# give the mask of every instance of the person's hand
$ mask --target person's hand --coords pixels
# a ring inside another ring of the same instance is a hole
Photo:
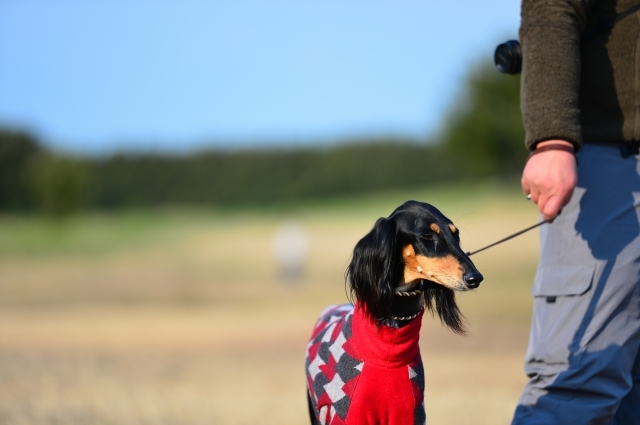
[[[545,221],[555,218],[563,207],[569,202],[577,182],[577,170],[575,156],[568,152],[559,150],[550,150],[533,155],[528,161],[524,168],[521,182],[524,193],[531,196],[531,200],[536,204]],[[570,142],[562,140],[549,140],[537,144],[538,148],[551,144],[565,144],[572,146]]]

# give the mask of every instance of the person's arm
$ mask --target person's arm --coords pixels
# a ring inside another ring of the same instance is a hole
[[[577,0],[522,0],[520,39],[523,55],[523,64],[521,94],[521,106],[526,135],[525,143],[530,150],[552,143],[563,143],[572,145],[577,152],[582,146],[579,110],[578,106],[580,75],[580,35],[586,22],[586,12],[590,2]],[[530,194],[545,219],[554,218],[570,199],[577,182],[577,175],[575,157],[568,152],[552,150],[534,155],[526,164],[522,177],[522,188],[525,194]]]

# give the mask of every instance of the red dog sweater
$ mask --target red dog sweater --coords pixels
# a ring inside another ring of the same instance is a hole
[[[306,372],[310,398],[320,424],[345,425],[405,425],[410,424],[423,425],[427,422],[424,407],[424,372],[418,344],[423,312],[403,328],[379,327],[366,316],[360,305],[341,305],[327,308],[319,317],[307,348]]]

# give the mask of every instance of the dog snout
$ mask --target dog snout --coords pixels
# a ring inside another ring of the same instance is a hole
[[[464,274],[463,278],[466,285],[470,288],[477,288],[482,281],[483,279],[483,275],[476,271],[472,272],[469,272],[465,274]]]

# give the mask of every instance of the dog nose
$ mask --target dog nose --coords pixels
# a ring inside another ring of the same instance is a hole
[[[483,275],[478,272],[469,272],[464,275],[464,280],[468,287],[473,288],[477,288],[482,281],[483,279]]]

